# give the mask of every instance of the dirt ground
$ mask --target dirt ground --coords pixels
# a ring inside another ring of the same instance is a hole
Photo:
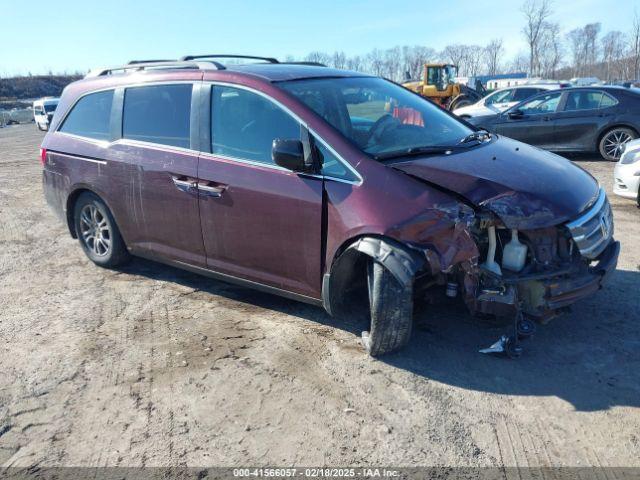
[[[46,205],[42,193],[38,147],[43,135],[31,124],[0,129],[0,466],[153,466],[320,465],[573,466],[640,466],[640,212],[632,202],[613,196],[616,236],[622,243],[621,259],[609,285],[565,316],[540,329],[517,362],[476,353],[496,340],[505,329],[471,320],[461,304],[443,304],[420,311],[410,347],[378,361],[366,356],[359,344],[360,322],[338,323],[318,308],[219,282],[150,262],[137,259],[120,271],[103,270],[91,264]],[[613,164],[579,157],[577,161],[611,191]]]

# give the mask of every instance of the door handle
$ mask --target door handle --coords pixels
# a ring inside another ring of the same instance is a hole
[[[173,182],[178,189],[185,192],[189,192],[193,189],[197,187],[197,183],[195,181],[173,176],[172,178]]]
[[[206,185],[199,183],[197,185],[198,192],[206,196],[217,197],[221,197],[222,193],[227,189],[227,185]]]

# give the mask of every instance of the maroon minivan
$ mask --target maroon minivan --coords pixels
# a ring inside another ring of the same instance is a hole
[[[587,172],[558,156],[470,126],[427,100],[387,80],[368,75],[307,64],[284,64],[268,58],[243,57],[225,65],[221,55],[189,56],[176,61],[133,62],[121,67],[97,71],[65,88],[50,129],[41,146],[45,197],[94,264],[113,268],[135,255],[324,307],[331,315],[343,315],[360,302],[370,310],[370,330],[363,333],[363,343],[370,355],[381,355],[405,345],[411,334],[413,304],[429,289],[462,298],[472,313],[514,318],[514,334],[503,337],[502,349],[513,356],[519,354],[518,340],[532,333],[534,322],[545,322],[576,301],[597,291],[618,260],[619,243],[613,240],[612,212],[604,192]]]

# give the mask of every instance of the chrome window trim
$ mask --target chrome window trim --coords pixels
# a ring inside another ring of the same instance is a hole
[[[77,155],[61,152],[54,149],[49,152],[58,155],[76,160],[87,162],[99,165],[105,166],[109,163],[105,160],[101,160],[89,158]]]
[[[182,153],[194,155],[198,155],[202,152],[193,149],[169,145],[130,139],[121,138],[113,141],[92,139],[93,138],[76,135],[65,132],[56,132],[56,133],[89,143],[101,148],[108,148],[115,145],[124,145],[148,148],[165,151],[173,151],[178,153]]]
[[[330,146],[316,131],[309,127],[307,123],[287,107],[277,100],[265,93],[253,88],[244,85],[227,82],[204,80],[203,85],[220,86],[245,90],[259,95],[276,105],[292,117],[301,125],[309,131],[311,135],[333,154],[343,166],[355,176],[357,180],[353,181],[325,175],[309,174],[304,174],[314,178],[323,178],[327,180],[336,181],[353,185],[358,186],[363,183],[362,177],[357,170]],[[280,170],[291,171],[277,165],[229,156],[215,154],[208,152],[201,152],[202,155],[217,157],[240,162],[259,165]]]

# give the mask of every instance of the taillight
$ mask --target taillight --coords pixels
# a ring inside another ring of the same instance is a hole
[[[44,166],[46,162],[47,154],[47,150],[44,148],[40,148],[40,160],[42,165]]]

